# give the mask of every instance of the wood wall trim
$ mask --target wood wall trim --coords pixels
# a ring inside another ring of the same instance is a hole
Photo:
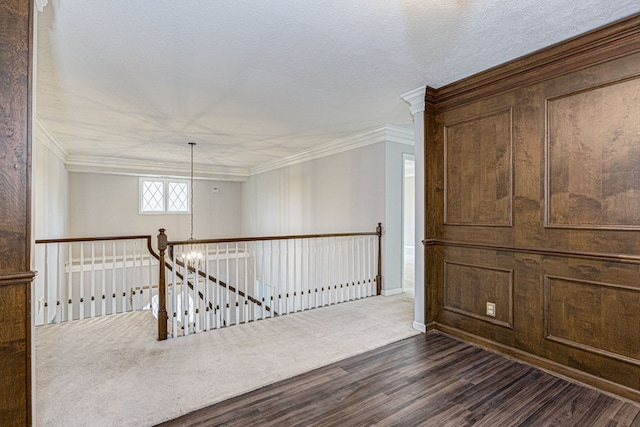
[[[640,13],[556,44],[437,89],[428,87],[425,99],[425,113],[430,114],[437,114],[480,99],[525,86],[537,83],[607,61],[640,51]]]
[[[636,402],[640,402],[640,391],[627,387],[547,359],[513,347],[507,346],[455,328],[437,322],[428,333],[443,333],[462,340],[475,344],[484,348],[504,354],[530,364],[536,367],[564,378],[582,383]]]
[[[516,246],[510,245],[468,242],[444,240],[438,239],[426,239],[421,242],[426,246],[440,246],[499,251],[503,251],[536,255],[585,259],[640,264],[640,255],[591,252],[575,251],[550,248]]]
[[[25,272],[20,272],[8,274],[0,274],[0,286],[6,285],[10,285],[18,283],[30,283],[35,278],[36,273],[32,271]]]

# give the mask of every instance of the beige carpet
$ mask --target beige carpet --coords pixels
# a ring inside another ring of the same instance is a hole
[[[160,342],[155,340],[156,321],[149,312],[137,312],[36,328],[36,423],[40,426],[145,426],[164,421],[228,398],[389,343],[417,334],[411,327],[413,319],[413,300],[403,295],[388,297],[379,296],[219,330]]]

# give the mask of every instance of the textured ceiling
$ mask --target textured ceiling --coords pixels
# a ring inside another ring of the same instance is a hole
[[[637,12],[640,8],[638,0],[319,0],[315,1],[283,0],[111,0],[105,1],[51,0],[38,19],[37,52],[37,116],[70,155],[110,157],[154,161],[188,161],[188,141],[198,142],[196,162],[202,165],[249,168],[365,130],[389,124],[411,126],[411,114],[399,95],[424,85],[438,87]]]

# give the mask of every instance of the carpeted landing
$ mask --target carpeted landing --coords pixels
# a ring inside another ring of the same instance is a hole
[[[246,392],[408,337],[418,333],[412,326],[414,300],[403,295],[374,297],[161,342],[156,341],[156,321],[147,310],[36,328],[36,426],[139,426],[152,425]]]

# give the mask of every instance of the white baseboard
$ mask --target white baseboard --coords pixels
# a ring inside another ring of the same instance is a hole
[[[388,296],[395,295],[403,293],[403,291],[401,288],[397,288],[397,289],[386,290],[382,290],[382,295],[384,296]]]
[[[414,320],[412,327],[413,325],[413,329],[415,329],[423,333],[426,333],[426,325],[422,323],[415,321]]]

